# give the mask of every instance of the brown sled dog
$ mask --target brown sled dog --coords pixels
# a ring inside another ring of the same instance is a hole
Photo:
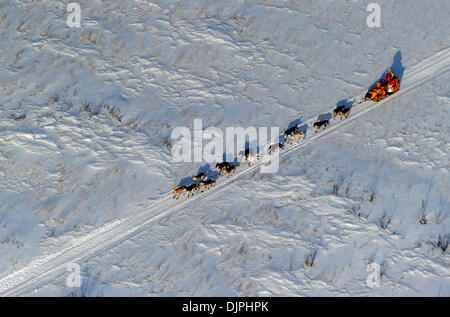
[[[203,180],[198,184],[200,184],[201,192],[202,192],[207,189],[211,189],[215,184],[215,180],[209,179],[207,180]]]
[[[219,171],[219,175],[223,172],[225,168],[230,166],[230,163],[228,162],[220,162],[222,163],[218,163],[217,162],[216,167]]]
[[[296,142],[301,138],[305,138],[305,132],[303,131],[296,131],[296,133],[292,134],[290,140],[291,143]]]
[[[283,134],[286,140],[287,141],[289,137],[290,136],[291,136],[296,133],[297,133],[298,128],[296,127],[298,126],[294,126],[290,128],[285,131],[284,134]]]
[[[177,199],[177,201],[181,193],[184,193],[186,189],[186,185],[185,187],[184,185],[179,187],[173,190],[173,199]]]
[[[192,177],[193,181],[199,182],[206,178],[206,172],[201,172],[203,173],[199,173],[199,174]]]
[[[321,128],[322,126],[324,130],[328,125],[329,124],[329,120],[323,120],[321,121],[315,122],[313,125],[313,126],[316,130],[315,133],[317,133]]]
[[[185,190],[187,194],[188,198],[189,197],[192,195],[193,196],[194,194],[193,193],[199,189],[200,187],[200,185],[198,184],[192,184],[188,186],[187,186]]]
[[[335,119],[339,114],[339,112],[345,109],[345,105],[343,105],[336,107],[333,111],[333,113],[332,118]]]
[[[343,118],[343,117],[348,118],[349,115],[351,110],[352,106],[349,107],[344,109],[340,111],[339,112],[340,120],[344,119]]]
[[[223,170],[223,172],[228,176],[230,176],[230,174],[234,174],[236,170],[236,166],[233,166],[230,165],[226,166]]]

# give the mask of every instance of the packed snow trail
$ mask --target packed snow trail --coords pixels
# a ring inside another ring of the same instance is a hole
[[[215,194],[244,175],[262,166],[264,162],[260,161],[250,167],[243,169],[244,163],[233,177],[226,178],[222,177],[218,179],[217,184],[213,189],[184,200],[173,200],[170,191],[158,199],[149,207],[137,214],[121,220],[114,221],[82,237],[73,239],[70,244],[53,254],[40,257],[21,269],[0,279],[0,296],[16,296],[24,294],[48,283],[66,272],[67,264],[72,263],[80,263],[118,245],[124,241],[147,229],[153,223],[159,219],[172,213],[181,210],[190,204]],[[284,151],[280,152],[280,157],[286,156],[291,152],[307,145],[356,119],[371,110],[379,107],[385,103],[410,91],[430,80],[443,74],[450,70],[450,47],[425,59],[413,66],[406,69],[398,92],[376,103],[371,101],[363,102],[353,108],[349,118],[344,120],[331,120],[328,128],[315,134],[311,128],[315,118],[302,123],[302,125],[308,124],[308,129],[304,140],[286,147]],[[359,96],[354,98],[353,101],[358,101],[364,96],[365,92]]]

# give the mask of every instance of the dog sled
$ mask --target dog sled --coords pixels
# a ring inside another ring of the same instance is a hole
[[[389,68],[386,72],[385,78],[381,80],[371,89],[367,92],[365,96],[365,100],[370,99],[377,102],[394,93],[398,91],[399,89],[400,78],[394,75],[392,71]]]

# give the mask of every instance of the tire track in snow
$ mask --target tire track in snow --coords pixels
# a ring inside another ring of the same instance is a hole
[[[0,296],[16,296],[27,292],[51,281],[66,272],[67,263],[82,262],[116,246],[128,239],[147,229],[150,225],[163,217],[182,209],[194,201],[203,199],[216,194],[230,184],[237,181],[243,176],[262,166],[266,162],[260,161],[252,166],[237,172],[233,177],[219,179],[216,186],[211,190],[182,201],[171,200],[171,191],[153,202],[152,206],[148,207],[137,214],[121,220],[117,220],[103,226],[82,237],[72,240],[70,244],[53,254],[41,257],[31,262],[23,268],[11,274],[0,279]],[[296,144],[289,146],[280,154],[280,158],[313,142],[349,123],[357,118],[389,101],[402,95],[416,88],[424,83],[441,75],[450,70],[450,47],[435,54],[408,68],[405,72],[401,82],[401,89],[393,95],[377,103],[369,101],[355,106],[349,118],[345,120],[335,122],[326,129],[317,134],[313,133],[310,127],[306,134],[306,139]],[[311,119],[302,123],[311,127],[315,119]],[[365,93],[353,99],[358,101]]]

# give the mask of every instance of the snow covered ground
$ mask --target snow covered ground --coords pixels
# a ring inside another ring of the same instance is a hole
[[[82,1],[82,29],[66,27],[66,1],[3,0],[0,4],[0,181],[0,295],[34,296],[337,296],[341,295],[450,296],[450,259],[447,247],[450,234],[449,92],[449,2],[445,0],[423,1],[377,1],[381,8],[381,28],[367,27],[367,1]],[[172,163],[170,132],[177,126],[193,127],[193,119],[202,118],[204,127],[253,126],[279,126],[281,132],[291,124],[313,120],[366,91],[388,67],[404,78],[401,92],[359,116],[356,109],[347,122],[331,121],[331,126],[341,126],[282,156],[277,174],[261,174],[257,168],[231,177],[211,191],[189,200],[173,201],[168,192],[207,163]],[[79,289],[66,286],[66,264],[75,261],[82,268],[82,285]],[[368,263],[381,264],[381,287],[369,288],[366,283]]]

